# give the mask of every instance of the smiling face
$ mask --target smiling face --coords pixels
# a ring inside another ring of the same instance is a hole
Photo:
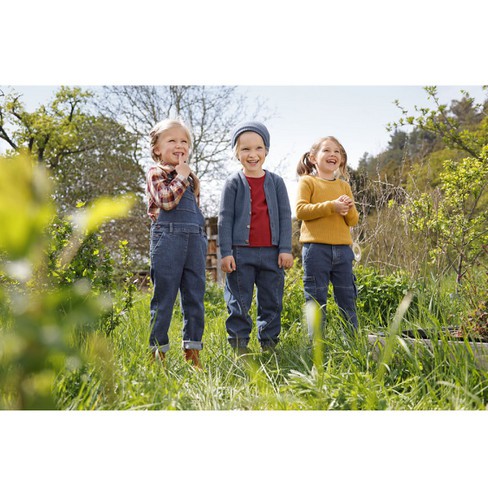
[[[178,166],[180,156],[182,156],[184,161],[188,160],[190,142],[187,134],[185,130],[179,127],[173,127],[161,133],[153,149],[153,153],[158,157],[159,161],[174,166]]]
[[[236,155],[243,167],[243,171],[246,176],[253,177],[260,177],[264,175],[264,170],[262,169],[266,156],[266,150],[264,142],[261,136],[254,132],[245,132],[240,135],[237,144]]]
[[[310,160],[316,167],[318,176],[325,179],[334,179],[337,170],[346,163],[345,162],[340,146],[334,141],[330,139],[325,139],[320,145],[316,153],[310,156]]]

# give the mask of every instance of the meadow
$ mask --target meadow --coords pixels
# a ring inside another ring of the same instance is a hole
[[[444,295],[432,287],[416,285],[417,289],[403,276],[382,276],[366,268],[357,268],[359,294],[358,303],[360,330],[356,337],[348,334],[333,300],[329,300],[327,325],[323,339],[310,341],[303,311],[303,297],[300,264],[295,264],[286,279],[281,340],[274,352],[261,352],[255,333],[251,339],[249,355],[237,356],[227,343],[225,329],[226,309],[221,285],[209,281],[206,294],[206,327],[204,335],[204,348],[201,354],[203,369],[197,370],[184,361],[181,346],[182,315],[177,304],[175,308],[170,333],[171,348],[164,364],[151,361],[148,350],[150,291],[136,293],[133,306],[109,335],[96,331],[89,340],[81,339],[80,347],[97,351],[84,351],[94,360],[77,369],[61,371],[55,383],[55,394],[58,408],[68,410],[380,410],[485,410],[488,398],[488,374],[476,365],[469,346],[453,348],[448,330],[452,323],[456,306],[449,294]],[[408,344],[401,336],[400,329],[420,329],[433,331],[441,341],[431,350],[421,343]],[[396,309],[409,289],[413,289],[413,301],[403,317],[395,316]],[[386,335],[385,347],[375,351],[367,339],[372,332]]]

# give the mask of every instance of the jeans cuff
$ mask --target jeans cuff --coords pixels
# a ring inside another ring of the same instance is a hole
[[[203,343],[199,341],[183,341],[183,349],[202,350],[203,348]]]
[[[154,353],[154,352],[159,351],[163,353],[165,353],[169,350],[170,346],[169,344],[165,344],[165,345],[156,346],[154,345],[150,345],[150,351]]]
[[[236,348],[246,348],[248,347],[249,339],[232,338],[228,338],[228,341],[231,347],[235,349]]]

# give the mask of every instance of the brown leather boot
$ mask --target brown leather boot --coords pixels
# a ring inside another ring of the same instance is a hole
[[[194,367],[198,369],[202,369],[202,368],[199,357],[199,350],[193,349],[184,349],[184,354],[187,361],[192,363]]]

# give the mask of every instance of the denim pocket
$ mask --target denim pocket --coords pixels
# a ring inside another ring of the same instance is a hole
[[[352,246],[348,246],[349,254],[351,260],[351,264],[355,259],[355,255],[354,252],[352,248]]]
[[[150,251],[151,254],[153,254],[159,245],[162,238],[165,233],[165,232],[163,228],[160,224],[153,224],[153,226],[151,229]]]
[[[311,243],[304,243],[302,249],[302,263],[304,264],[307,262],[310,250]]]

